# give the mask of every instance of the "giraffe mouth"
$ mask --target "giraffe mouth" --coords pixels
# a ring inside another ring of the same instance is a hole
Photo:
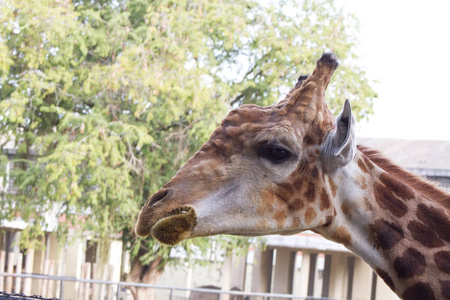
[[[151,229],[151,235],[160,242],[164,244],[171,245],[175,245],[186,239],[191,238],[191,232],[193,228],[197,223],[197,216],[194,208],[190,206],[182,206],[165,213],[161,219],[159,219]]]
[[[168,212],[164,215],[164,218],[178,215],[186,214],[190,212],[193,208],[189,206],[181,206],[181,207],[174,209]]]

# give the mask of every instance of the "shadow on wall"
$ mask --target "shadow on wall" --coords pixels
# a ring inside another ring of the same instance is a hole
[[[189,300],[219,300],[220,298],[220,294],[218,293],[211,293],[194,291],[190,293],[190,295]],[[229,299],[232,300],[245,300],[244,296],[242,295],[230,295]],[[208,285],[209,286],[201,286],[196,288],[208,289],[219,290],[222,288],[216,286],[212,286]],[[234,287],[230,290],[233,291],[241,291],[238,287]]]

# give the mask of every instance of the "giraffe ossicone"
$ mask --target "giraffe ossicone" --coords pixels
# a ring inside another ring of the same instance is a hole
[[[231,111],[196,154],[155,194],[149,198],[141,210],[135,228],[136,235],[142,236],[151,235],[162,243],[174,245],[188,238],[221,234],[252,236],[275,234],[293,234],[309,229],[321,234],[326,238],[341,243],[368,263],[398,295],[406,299],[450,299],[450,195],[434,185],[394,165],[376,152],[356,144],[350,103],[346,101],[342,112],[336,120],[325,103],[325,91],[338,63],[333,53],[325,53],[318,61],[314,71],[309,77],[301,76],[295,86],[281,102],[268,107],[245,105]]]

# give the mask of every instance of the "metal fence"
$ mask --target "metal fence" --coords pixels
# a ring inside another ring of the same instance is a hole
[[[0,292],[0,300],[7,299],[63,299],[65,282],[76,282],[92,284],[101,284],[113,286],[116,286],[116,291],[115,300],[125,300],[126,296],[122,292],[124,288],[130,287],[149,288],[169,291],[168,300],[175,300],[174,295],[175,291],[196,292],[218,294],[220,299],[225,298],[221,295],[233,295],[246,297],[246,298],[267,300],[274,299],[286,299],[317,300],[334,300],[329,298],[306,297],[287,294],[262,293],[235,291],[229,291],[200,288],[187,288],[138,283],[119,281],[109,281],[86,279],[80,279],[75,277],[26,274],[0,273],[1,280],[5,277],[40,279],[59,281],[59,295],[57,295],[53,298],[46,298],[35,295],[31,296],[27,296],[22,294],[9,294],[5,292]]]

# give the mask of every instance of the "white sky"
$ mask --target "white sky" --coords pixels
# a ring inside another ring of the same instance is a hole
[[[450,140],[450,1],[446,0],[409,1],[403,0],[340,0],[345,11],[355,14],[360,21],[359,46],[357,51],[360,57],[360,64],[366,69],[369,80],[378,80],[373,86],[379,95],[374,105],[375,115],[371,116],[368,124],[361,124],[356,134],[361,137]]]

